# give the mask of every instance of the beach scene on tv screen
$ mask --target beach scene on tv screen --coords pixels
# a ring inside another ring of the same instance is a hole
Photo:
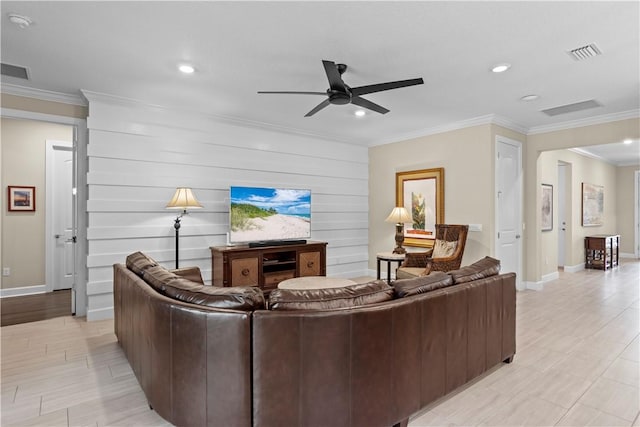
[[[249,242],[275,240],[299,239],[310,237],[311,203],[311,190],[246,187],[231,187],[230,192],[230,242]]]

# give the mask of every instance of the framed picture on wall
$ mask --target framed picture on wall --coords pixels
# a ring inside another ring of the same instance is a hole
[[[435,238],[435,224],[444,223],[444,168],[429,169],[403,172],[396,173],[396,205],[405,207],[414,221],[404,229],[404,239],[403,244],[406,246],[433,247]]]
[[[7,205],[9,211],[35,211],[36,203],[35,195],[36,187],[30,186],[8,186],[8,198]]]
[[[551,231],[553,228],[553,186],[549,184],[542,184],[541,207],[541,231]]]
[[[589,226],[599,226],[603,225],[604,219],[604,187],[599,185],[591,184],[582,182],[582,226],[586,227]]]

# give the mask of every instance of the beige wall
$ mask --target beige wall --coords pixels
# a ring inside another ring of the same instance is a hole
[[[621,234],[620,251],[628,255],[635,254],[634,246],[635,232],[635,209],[634,205],[635,201],[635,172],[640,170],[640,166],[627,166],[625,167],[618,167],[616,171],[617,193],[617,205],[616,209],[617,213],[617,233]]]
[[[11,268],[11,276],[2,278],[1,289],[45,284],[45,208],[46,204],[45,179],[45,144],[47,139],[72,141],[72,127],[63,125],[25,120],[1,118],[1,147],[0,145],[2,171],[1,175],[3,204],[2,215],[2,267]],[[8,212],[6,205],[7,185],[36,186],[36,212]]]
[[[1,104],[2,108],[12,109],[32,112],[77,118],[86,119],[88,114],[88,108],[84,106],[74,105],[25,97],[6,94],[1,94]]]
[[[525,281],[539,282],[543,276],[544,256],[540,226],[540,215],[539,202],[541,194],[542,172],[539,160],[541,152],[562,149],[619,142],[627,138],[640,138],[640,118],[634,118],[587,126],[531,135],[527,136],[524,159],[525,187],[525,273]]]
[[[464,255],[463,264],[471,263],[493,252],[494,210],[493,190],[494,186],[494,157],[495,145],[493,136],[497,129],[491,125],[483,125],[369,148],[369,192],[370,196],[369,217],[369,268],[375,269],[376,253],[393,250],[394,244],[395,226],[384,221],[395,205],[395,172],[444,167],[445,221],[451,224],[482,224],[483,231],[469,233]],[[420,250],[420,248],[407,248],[411,250]]]
[[[616,166],[567,150],[556,150],[540,153],[540,178],[542,183],[554,185],[554,195],[553,230],[541,233],[540,239],[542,258],[540,259],[542,276],[556,272],[558,264],[558,239],[560,226],[558,218],[558,205],[559,201],[558,182],[558,161],[568,163],[571,172],[567,178],[566,186],[567,198],[570,202],[566,205],[567,233],[567,240],[565,248],[565,266],[578,266],[584,262],[584,236],[599,234],[613,234],[618,233],[617,220],[618,193],[617,189]],[[602,226],[590,227],[582,227],[582,197],[581,188],[583,182],[604,186],[604,222]],[[622,241],[630,236],[621,237]]]

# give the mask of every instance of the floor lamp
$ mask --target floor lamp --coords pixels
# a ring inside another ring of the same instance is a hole
[[[175,268],[179,269],[179,230],[181,225],[180,222],[182,217],[187,213],[187,209],[194,209],[203,207],[198,201],[190,188],[183,187],[179,187],[165,208],[170,209],[179,209],[183,211],[177,216],[174,222],[175,234]]]
[[[405,254],[406,250],[402,246],[404,238],[404,223],[412,223],[413,221],[411,216],[405,207],[395,207],[385,221],[388,222],[396,223],[396,234],[395,236],[396,246],[393,251],[394,254]]]

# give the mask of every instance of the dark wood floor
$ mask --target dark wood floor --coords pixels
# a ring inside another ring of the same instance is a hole
[[[0,298],[0,326],[3,326],[38,321],[62,316],[71,315],[71,290],[60,290],[52,292],[32,295]]]

